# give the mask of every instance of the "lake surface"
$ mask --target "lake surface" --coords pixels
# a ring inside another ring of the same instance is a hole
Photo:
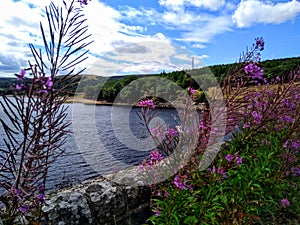
[[[72,123],[70,128],[74,133],[69,135],[66,145],[66,151],[51,167],[48,175],[47,186],[49,190],[54,190],[74,184],[106,174],[112,173],[122,166],[126,165],[130,166],[137,165],[148,156],[152,146],[150,142],[148,143],[150,137],[147,133],[137,114],[142,109],[138,108],[132,108],[121,106],[116,107],[97,105],[88,105],[77,103],[72,104],[68,104],[69,108],[68,118]],[[178,117],[176,109],[159,109],[156,122],[151,125],[155,126],[158,121],[166,126],[174,127],[179,123],[173,119]],[[0,129],[0,147],[4,147],[3,142],[4,133],[2,127]],[[0,107],[0,115],[3,119],[3,112]],[[97,161],[97,167],[94,165]],[[140,140],[139,145],[137,140]]]

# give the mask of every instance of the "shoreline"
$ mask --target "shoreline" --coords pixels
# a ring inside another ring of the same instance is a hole
[[[130,104],[124,103],[120,103],[103,101],[91,100],[80,97],[70,97],[65,103],[69,104],[78,103],[84,104],[87,105],[107,106],[118,106],[129,107],[140,108],[141,106],[137,104],[132,105]],[[157,105],[155,105],[155,108],[158,109],[175,109],[177,108],[170,103],[168,102],[166,103],[160,103]],[[205,109],[205,103],[194,104],[197,110],[201,110]],[[182,109],[184,107],[183,105]]]

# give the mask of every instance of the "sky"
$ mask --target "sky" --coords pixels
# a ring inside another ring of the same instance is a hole
[[[147,73],[154,73],[160,71],[170,71],[184,69],[191,69],[193,60],[195,67],[230,63],[237,62],[241,53],[254,42],[256,37],[263,37],[265,41],[265,49],[262,55],[262,60],[300,56],[300,1],[294,0],[276,0],[272,1],[262,0],[127,0],[91,0],[83,9],[94,42],[89,47],[89,59],[80,65],[78,69],[86,67],[86,73],[107,76],[120,74]],[[39,47],[42,41],[40,34],[39,21],[45,22],[42,9],[51,2],[44,0],[1,0],[0,17],[0,76],[10,76],[28,65],[28,60],[33,60],[28,47],[29,42]],[[54,0],[56,4],[61,4],[62,0]]]

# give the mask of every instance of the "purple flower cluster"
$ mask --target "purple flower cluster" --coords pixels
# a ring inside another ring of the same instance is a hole
[[[42,77],[37,80],[40,82],[40,83],[42,87],[43,88],[39,90],[38,93],[47,93],[49,90],[50,92],[53,87],[53,82],[51,77]]]
[[[157,207],[155,211],[155,216],[160,216],[160,211]]]
[[[294,103],[286,99],[283,99],[281,103],[286,107],[290,109],[290,110],[294,110],[296,108]]]
[[[277,82],[281,82],[281,78],[278,76],[277,75],[275,79]]]
[[[188,90],[188,94],[192,94],[196,93],[197,90],[192,88],[193,87],[188,87],[187,92]]]
[[[52,90],[53,86],[53,81],[51,77],[41,76],[41,77],[33,79],[33,83],[34,82],[39,86],[39,90],[37,90],[37,93],[46,93]],[[16,86],[12,88],[18,91],[22,91],[26,90],[27,86],[23,83],[19,84],[16,84]],[[19,81],[23,81],[24,77],[26,73],[26,70],[22,69],[20,73],[18,74],[14,74],[17,76],[17,80]]]
[[[149,100],[151,99],[147,100],[144,100],[139,102],[139,105],[144,108],[148,108],[155,109],[155,105],[153,101],[154,100]]]
[[[15,89],[18,91],[22,91],[26,90],[27,85],[26,87],[26,85],[22,83],[23,84],[16,84],[16,85]]]
[[[150,160],[153,162],[160,162],[163,158],[163,157],[159,151],[154,151],[156,150],[152,151],[151,150],[150,156]]]
[[[39,203],[44,204],[45,202],[45,197],[44,193],[45,189],[43,184],[41,182],[38,189],[39,194],[37,198],[37,201],[38,199]]]
[[[149,160],[144,159],[140,165],[137,167],[141,170],[145,170],[146,168],[150,168],[154,165],[160,162],[163,158],[162,154],[158,151],[154,150],[150,152]]]
[[[271,124],[270,121],[274,121],[276,124],[274,129],[278,129],[283,128],[290,124],[295,123],[295,119],[298,115],[297,110],[298,106],[298,100],[291,96],[282,99],[280,95],[278,95],[279,89],[277,91],[273,90],[268,90],[267,84],[265,87],[256,91],[250,92],[244,96],[246,101],[244,108],[242,108],[241,113],[246,119],[244,123],[243,128],[259,128],[257,129],[265,128],[264,124],[265,125]]]
[[[20,190],[13,187],[12,188],[12,195],[17,202],[21,205],[19,208],[19,210],[20,212],[25,214],[30,212],[30,206],[24,203],[25,200],[28,199],[28,196]]]
[[[35,194],[32,196],[19,189],[12,187],[12,192],[11,190],[12,195],[17,202],[19,203],[20,207],[19,206],[19,211],[24,214],[28,214],[29,213],[31,209],[39,207],[40,205],[45,203],[45,198],[44,191],[45,189],[42,183],[41,182],[37,189],[37,195]],[[28,200],[33,200],[32,203],[34,204],[27,204]]]
[[[168,136],[168,138],[177,137],[179,135],[178,131],[172,128],[168,128],[167,138]]]
[[[231,154],[227,154],[225,157],[225,159],[229,162],[231,162],[233,160],[233,156]]]
[[[281,203],[281,206],[285,208],[290,206],[290,203],[288,199],[282,199],[280,203]]]
[[[225,178],[226,180],[227,175],[223,168],[221,167],[217,169],[217,174],[220,174],[224,180]]]
[[[262,120],[262,116],[259,112],[255,111],[252,111],[251,114],[253,117],[255,124],[258,125],[260,124]]]
[[[40,193],[38,197],[37,196],[37,200],[42,204],[45,203],[45,195],[42,193]]]
[[[79,5],[87,5],[88,4],[88,0],[79,0],[77,1],[81,4]],[[90,1],[91,0],[89,0],[89,1]]]
[[[227,175],[226,171],[221,167],[220,167],[216,169],[214,165],[212,168],[208,168],[208,172],[210,172],[212,174],[217,174],[221,175],[221,179],[218,181],[222,182],[223,179],[226,179]]]
[[[17,76],[17,80],[19,81],[23,80],[26,73],[26,70],[22,69],[20,73],[21,74],[14,74]]]
[[[263,79],[262,75],[263,77],[263,72],[264,72],[262,68],[253,63],[249,63],[251,64],[246,65],[244,68],[245,73],[250,76],[251,79],[256,80],[261,80]]]
[[[256,41],[255,45],[255,49],[259,49],[257,50],[262,51],[264,50],[264,45],[265,43],[262,37],[258,37],[260,38],[256,38],[255,41]]]
[[[181,190],[186,190],[184,189],[189,188],[191,191],[192,187],[191,186],[186,184],[187,178],[187,176],[182,176],[176,175],[176,177],[175,177],[173,182],[176,188],[180,189]]]
[[[235,159],[236,164],[238,165],[242,164],[242,158],[238,156],[236,156]]]
[[[294,119],[288,116],[281,116],[281,120],[288,123],[293,123],[294,121]]]
[[[285,156],[284,154],[284,159],[287,160],[288,163],[293,163],[297,162],[299,158],[298,153],[299,155],[299,149],[300,145],[298,140],[295,140],[289,139],[283,144],[283,148],[285,148],[286,152]],[[292,167],[290,170],[286,171],[286,176],[288,176],[292,174],[293,176],[298,177],[300,176],[300,167],[298,164],[298,167]]]
[[[30,212],[30,206],[26,204],[22,205],[20,208],[19,206],[19,211],[24,214],[26,214]]]
[[[160,127],[158,126],[151,129],[151,135],[157,138],[161,138],[161,139],[165,138],[166,135],[168,139],[175,137],[176,137],[180,134],[179,133],[176,129],[172,128],[169,127],[167,131],[160,129]]]
[[[206,132],[210,132],[211,131],[211,127],[208,125],[203,121],[202,120],[199,124],[199,128],[203,131]]]
[[[226,179],[227,175],[226,171],[224,170],[229,167],[226,167],[225,169],[222,167],[218,167],[217,169],[214,165],[212,168],[208,168],[208,172],[210,172],[212,174],[216,174],[220,175],[220,177],[219,181],[222,182],[222,180]],[[238,156],[238,154],[233,154],[235,155],[229,154],[228,153],[225,157],[225,160],[230,163],[233,162],[234,162],[238,165],[243,164],[242,157]]]
[[[288,171],[286,171],[286,176],[287,176],[291,175],[295,177],[299,177],[300,175],[300,168],[298,167],[293,167]]]
[[[239,157],[236,153],[235,155],[227,154],[225,157],[225,158],[228,162],[232,162],[233,160],[234,159],[235,159],[235,163],[238,165],[242,164],[242,157]]]
[[[201,129],[205,129],[206,127],[204,120],[203,122],[202,120],[199,124],[199,128]]]
[[[16,84],[16,86],[11,88],[13,89],[14,91],[14,89],[18,91],[22,91],[26,90],[27,86],[26,88],[26,85],[23,83],[19,84]],[[15,74],[16,78],[17,76],[17,81],[23,81],[24,78],[26,73],[26,70],[22,69],[20,73],[19,74]]]
[[[21,91],[22,91],[26,90],[27,86],[23,83],[19,84],[16,84],[16,86],[11,88],[14,90]],[[24,77],[26,73],[26,70],[22,69],[19,74],[15,74],[16,78],[17,76],[17,81],[23,81]]]
[[[286,148],[294,149],[296,154],[300,153],[299,152],[299,149],[300,145],[298,141],[288,140],[284,143],[283,147]]]

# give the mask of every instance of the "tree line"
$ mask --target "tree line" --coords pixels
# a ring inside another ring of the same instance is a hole
[[[166,72],[161,72],[160,74],[150,75],[131,75],[106,78],[98,76],[84,75],[73,80],[72,85],[64,82],[56,82],[60,85],[64,85],[68,86],[68,92],[71,96],[76,92],[84,93],[85,98],[89,99],[104,100],[112,103],[118,96],[118,99],[123,100],[134,97],[133,95],[141,94],[150,95],[167,95],[170,93],[178,92],[180,88],[185,90],[189,87],[200,90],[198,83],[194,81],[191,77],[201,76],[201,83],[205,83],[209,87],[213,81],[212,77],[216,78],[222,86],[222,80],[232,69],[236,67],[237,63],[233,63],[231,64],[225,64],[209,66],[194,70]],[[290,72],[299,69],[300,61],[300,57],[296,57],[292,58],[287,58],[262,61],[260,66],[264,69],[264,78],[271,79],[277,77],[277,76],[286,79],[290,73]],[[9,94],[13,91],[11,87],[17,83],[15,78],[0,78],[0,93],[5,94]],[[158,77],[165,80],[161,82],[157,80]],[[30,84],[30,78],[26,81]],[[144,93],[146,89],[149,93]],[[80,85],[77,84],[80,80]],[[171,98],[171,96],[166,97]]]

